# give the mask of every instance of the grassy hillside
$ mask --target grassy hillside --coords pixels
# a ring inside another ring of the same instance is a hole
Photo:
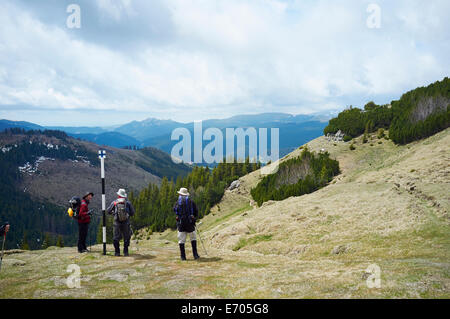
[[[276,202],[268,201],[258,208],[252,200],[250,191],[261,179],[258,170],[241,178],[241,187],[226,192],[222,200],[203,220],[199,227],[208,255],[199,243],[200,260],[194,261],[188,244],[188,262],[179,261],[176,233],[169,230],[163,233],[147,234],[148,240],[132,241],[131,257],[101,256],[101,246],[95,246],[91,254],[78,255],[74,248],[50,248],[44,251],[12,253],[5,256],[0,279],[0,297],[5,298],[111,298],[185,298],[187,293],[196,298],[450,298],[449,186],[450,176],[449,162],[450,128],[426,139],[399,147],[390,141],[370,136],[368,143],[363,144],[360,137],[356,139],[355,150],[350,150],[348,143],[332,143],[321,137],[308,143],[308,148],[313,151],[325,149],[338,161],[342,172],[327,186],[313,193]],[[81,267],[81,289],[68,289],[65,283],[68,265],[74,263]],[[381,272],[381,288],[369,288],[365,282],[371,274],[367,269],[370,264],[379,265]],[[280,160],[284,161],[301,154],[299,149]]]

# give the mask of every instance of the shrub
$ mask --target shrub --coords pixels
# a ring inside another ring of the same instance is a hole
[[[299,156],[288,160],[280,164],[277,173],[265,176],[251,192],[253,199],[257,202],[259,206],[264,202],[270,200],[282,200],[291,196],[298,196],[316,191],[330,182],[335,175],[339,174],[339,165],[338,161],[331,159],[328,152],[322,152],[318,154],[311,152],[305,147]]]

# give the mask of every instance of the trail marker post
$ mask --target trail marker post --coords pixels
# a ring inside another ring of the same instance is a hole
[[[105,187],[105,177],[104,164],[104,160],[106,156],[106,151],[104,150],[99,150],[99,158],[101,162],[101,171],[102,191],[102,203],[103,223],[102,231],[103,237],[103,255],[106,255],[106,208]]]

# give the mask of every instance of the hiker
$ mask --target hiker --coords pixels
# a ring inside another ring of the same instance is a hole
[[[88,232],[88,227],[90,222],[91,214],[89,211],[88,206],[91,200],[94,195],[92,192],[87,192],[83,197],[81,203],[79,212],[77,217],[79,230],[78,247],[78,252],[83,253],[88,252],[86,245],[86,240]]]
[[[0,269],[1,271],[2,262],[4,254],[5,244],[6,239],[6,235],[9,230],[10,226],[8,222],[7,222],[0,226],[0,237],[3,237],[2,244],[0,259]]]
[[[6,222],[6,223],[0,226],[0,237],[5,235],[9,230],[10,226],[8,222]]]
[[[176,218],[178,234],[179,246],[180,250],[181,260],[186,260],[185,249],[185,244],[188,233],[189,234],[191,242],[194,259],[200,258],[197,252],[197,243],[196,238],[195,223],[198,216],[198,210],[195,202],[190,199],[188,191],[186,188],[181,188],[177,193],[179,194],[179,198],[174,206],[174,210],[176,214]]]
[[[123,252],[124,256],[129,256],[128,249],[130,242],[131,237],[131,233],[130,217],[135,214],[135,210],[130,201],[127,200],[127,195],[125,189],[121,189],[117,192],[118,198],[111,203],[107,209],[107,214],[113,214],[114,216],[113,242],[115,250],[115,256],[120,256],[120,240],[123,235],[124,241],[124,245]]]

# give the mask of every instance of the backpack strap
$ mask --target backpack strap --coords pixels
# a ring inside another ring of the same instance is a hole
[[[182,210],[182,198],[180,195],[177,201],[177,215],[181,216],[182,215],[182,211],[180,213],[180,209]]]
[[[193,215],[193,211],[192,204],[189,200],[189,198],[190,197],[186,196],[186,207],[190,215]]]

